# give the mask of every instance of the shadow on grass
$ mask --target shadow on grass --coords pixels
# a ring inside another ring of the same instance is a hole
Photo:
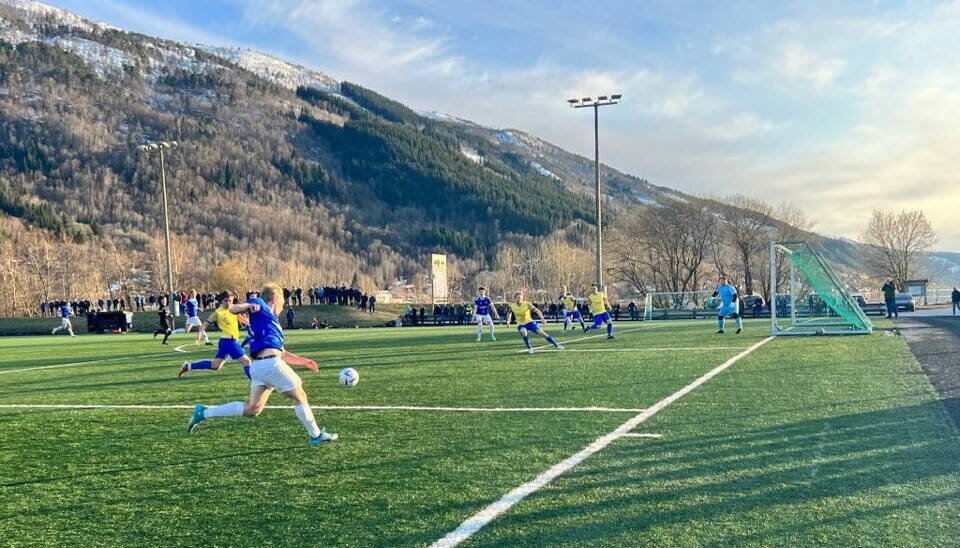
[[[921,405],[798,422],[792,424],[678,440],[622,440],[562,478],[559,483],[514,513],[496,528],[495,543],[504,545],[569,544],[576,539],[588,543],[623,534],[639,535],[672,526],[701,528],[712,522],[721,544],[749,542],[764,545],[781,544],[785,538],[802,539],[814,528],[842,531],[860,521],[896,519],[900,513],[944,502],[960,503],[960,449],[955,436],[942,439],[946,419],[941,401]],[[924,482],[953,475],[952,487],[932,487]],[[761,511],[775,517],[757,523]],[[803,511],[803,504],[820,509]]]

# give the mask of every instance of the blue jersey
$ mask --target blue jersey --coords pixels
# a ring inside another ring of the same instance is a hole
[[[186,301],[186,316],[191,317],[197,316],[198,305],[198,301],[193,298]]]
[[[477,297],[474,302],[475,306],[475,315],[489,315],[492,302],[489,298],[484,296],[485,297]]]
[[[250,345],[251,355],[255,355],[260,351],[266,349],[282,349],[284,345],[284,338],[281,326],[277,318],[264,300],[258,297],[249,298],[247,303],[259,305],[260,311],[249,313],[249,333],[253,339]]]
[[[70,314],[70,310],[68,306],[63,304],[60,308],[60,312],[61,318],[69,318]]]
[[[732,285],[728,284],[722,284],[717,286],[715,293],[717,295],[721,298],[722,305],[728,305],[734,302],[737,294],[736,289]]]

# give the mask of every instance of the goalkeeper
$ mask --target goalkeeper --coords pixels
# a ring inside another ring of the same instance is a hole
[[[736,321],[737,328],[736,333],[738,334],[742,333],[742,320],[739,313],[739,301],[737,291],[734,286],[730,284],[726,276],[721,276],[718,285],[712,295],[714,298],[719,296],[721,303],[717,316],[718,322],[718,334],[724,334],[724,324],[727,314]]]

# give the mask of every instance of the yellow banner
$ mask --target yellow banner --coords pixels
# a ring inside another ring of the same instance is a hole
[[[432,269],[431,273],[432,285],[432,299],[434,304],[447,304],[448,296],[446,261],[446,255],[440,254],[432,254]]]

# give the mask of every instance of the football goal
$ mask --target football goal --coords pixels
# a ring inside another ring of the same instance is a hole
[[[799,241],[771,242],[770,255],[770,285],[776,297],[771,307],[771,331],[773,335],[834,335],[867,334],[872,333],[872,324],[831,267],[819,252],[805,242]]]
[[[645,321],[671,319],[693,319],[710,317],[715,314],[716,305],[710,299],[712,291],[693,291],[689,292],[651,292],[646,295],[643,318]]]

